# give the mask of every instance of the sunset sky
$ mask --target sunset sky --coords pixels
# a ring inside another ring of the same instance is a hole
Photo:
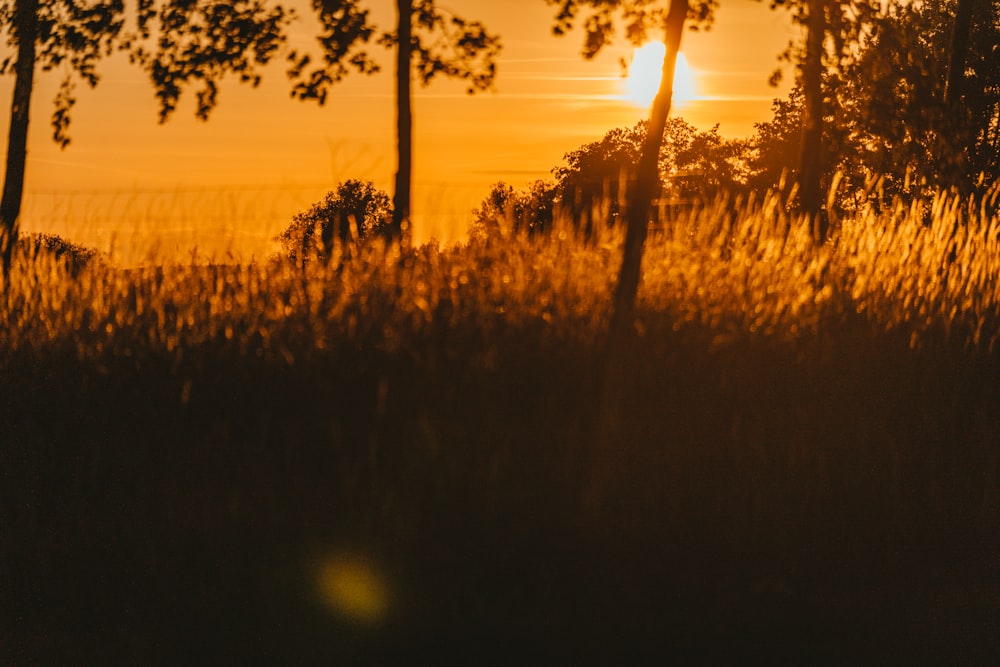
[[[267,69],[262,86],[254,90],[229,80],[208,123],[194,120],[192,95],[187,95],[168,124],[159,125],[152,91],[139,72],[120,59],[104,62],[97,89],[79,89],[71,130],[73,143],[63,152],[51,141],[49,122],[58,74],[41,75],[33,101],[23,229],[58,233],[100,247],[156,236],[160,250],[179,250],[194,245],[210,250],[218,247],[219,237],[260,254],[291,217],[344,178],[369,179],[389,191],[395,169],[393,76],[390,55],[382,51],[385,70],[374,77],[352,76],[337,86],[326,107],[290,100],[283,62]],[[449,0],[441,5],[468,19],[480,19],[504,42],[494,91],[468,97],[460,84],[439,80],[427,89],[416,88],[414,221],[418,240],[459,238],[463,232],[471,210],[498,179],[519,186],[549,175],[565,154],[617,127],[632,126],[648,113],[625,98],[620,58],[630,56],[631,48],[621,41],[590,62],[581,58],[582,32],[558,38],[550,33],[555,9],[541,0]],[[795,34],[786,13],[752,0],[723,2],[710,33],[685,33],[682,49],[696,75],[697,99],[676,104],[672,113],[705,130],[719,122],[722,135],[742,138],[752,133],[753,123],[769,119],[772,98],[785,95],[786,88],[770,89],[766,80],[778,64],[777,56]],[[380,27],[392,29],[395,14],[391,0],[372,0],[367,3]],[[304,20],[293,31],[292,40],[300,44],[310,39],[310,26]],[[2,121],[6,132],[11,80],[3,81]],[[309,16],[308,3],[302,0],[302,14]]]

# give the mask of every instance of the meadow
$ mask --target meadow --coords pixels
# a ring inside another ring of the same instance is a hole
[[[607,363],[606,332],[623,239],[614,228],[584,239],[568,222],[535,236],[505,230],[455,246],[336,248],[330,262],[152,263],[124,268],[96,260],[77,268],[46,253],[20,257],[0,298],[1,574],[0,651],[8,664],[411,664],[431,657],[441,664],[986,664],[1000,654],[1000,229],[994,198],[973,202],[942,196],[849,217],[823,246],[775,198],[737,207],[720,204],[684,212],[647,242],[634,338],[618,371],[627,377],[612,441],[595,441]]]

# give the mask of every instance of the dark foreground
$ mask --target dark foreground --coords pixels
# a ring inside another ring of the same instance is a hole
[[[78,361],[71,351],[50,349],[11,356],[0,378],[2,557],[0,647],[2,664],[736,664],[995,664],[1000,657],[1000,367],[995,357],[947,348],[911,350],[902,338],[856,332],[790,344],[750,338],[722,344],[693,327],[677,331],[651,316],[625,372],[630,379],[614,446],[595,448],[591,443],[598,400],[598,355],[587,342],[550,344],[528,329],[509,331],[487,344],[461,332],[392,352],[355,343],[281,361],[257,359],[224,346],[185,350],[183,355],[107,353],[100,363]],[[597,512],[583,506],[596,469],[607,482]]]

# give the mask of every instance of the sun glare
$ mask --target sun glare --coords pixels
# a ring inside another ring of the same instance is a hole
[[[637,48],[634,52],[624,84],[624,97],[641,108],[650,106],[656,95],[659,87],[664,56],[666,48],[662,42],[654,41]],[[673,95],[673,102],[691,101],[697,97],[698,91],[696,71],[689,65],[683,53],[678,53],[675,68]]]

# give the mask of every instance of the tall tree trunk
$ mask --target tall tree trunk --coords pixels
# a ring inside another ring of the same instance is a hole
[[[823,47],[826,30],[825,7],[826,0],[808,0],[806,55],[802,70],[804,102],[801,155],[798,182],[799,190],[798,194],[801,211],[813,221],[814,237],[819,241],[825,240],[827,229],[826,220],[821,216],[822,200],[821,185],[822,161],[823,112],[822,71]]]
[[[640,275],[642,257],[652,202],[658,191],[660,183],[659,170],[659,155],[666,123],[671,107],[676,58],[679,51],[683,28],[689,5],[688,0],[672,0],[665,25],[666,47],[659,90],[654,101],[642,148],[635,185],[627,203],[627,226],[623,257],[614,298],[611,328],[612,340],[622,339],[633,332],[634,308]]]
[[[959,0],[952,35],[944,99],[947,116],[946,123],[950,124],[942,134],[950,148],[944,158],[948,161],[940,167],[945,184],[959,187],[968,177],[968,158],[969,132],[968,113],[961,107],[964,94],[965,74],[973,11],[973,0]]]
[[[396,68],[397,122],[397,168],[393,201],[393,213],[390,235],[395,239],[399,240],[403,238],[404,228],[409,223],[412,182],[412,82],[411,66],[412,44],[412,0],[397,0],[397,13],[398,19],[397,32],[398,38]]]
[[[38,0],[18,0],[15,6],[14,29],[17,38],[18,48],[9,130],[6,166],[2,199],[0,203],[0,252],[4,277],[9,273],[14,246],[18,235],[18,224],[24,188],[30,106],[34,75],[36,51]]]
[[[956,12],[955,22],[952,35],[945,93],[945,104],[950,108],[954,108],[960,101],[964,92],[965,69],[970,35],[973,0],[959,0]]]
[[[634,312],[641,272],[641,264],[653,199],[657,196],[660,187],[659,154],[672,100],[676,60],[689,7],[689,0],[672,0],[665,22],[665,37],[666,47],[660,84],[646,129],[635,182],[627,201],[627,224],[622,261],[613,301],[605,369],[598,419],[591,448],[591,460],[587,462],[590,482],[584,492],[584,508],[593,516],[602,514],[612,484],[621,478],[624,452],[619,449],[625,445],[622,440],[624,398],[630,377],[627,365],[635,331]]]

